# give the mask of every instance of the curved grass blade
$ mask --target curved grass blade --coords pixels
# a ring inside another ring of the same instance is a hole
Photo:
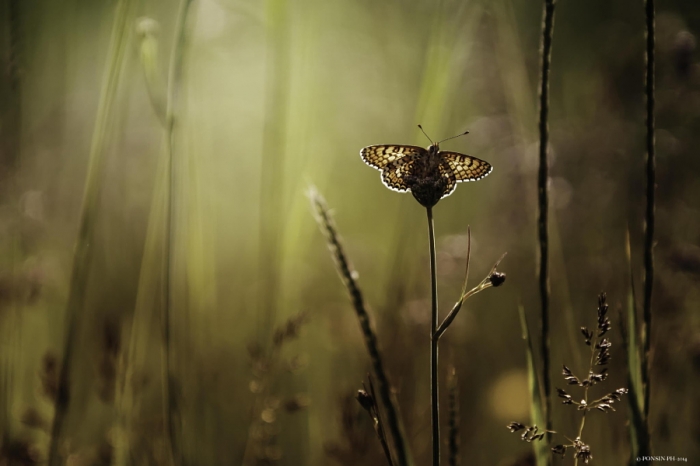
[[[530,333],[525,314],[524,307],[519,304],[518,309],[522,331],[522,335],[526,348],[527,369],[528,375],[528,388],[531,400],[531,424],[538,426],[545,426],[546,420],[543,408],[541,387],[535,362],[534,355]],[[545,466],[548,464],[549,454],[546,442],[532,442],[537,466]]]
[[[636,465],[640,463],[635,459],[639,456],[646,456],[650,453],[649,444],[649,439],[644,418],[644,395],[641,371],[641,361],[639,352],[638,339],[637,305],[635,293],[634,278],[631,261],[631,252],[629,232],[627,230],[626,241],[626,255],[628,264],[630,285],[628,293],[626,317],[627,321],[627,330],[625,331],[624,326],[620,325],[623,339],[623,343],[626,348],[627,356],[629,397],[627,397],[631,416],[631,421],[629,425],[630,443],[631,441],[630,465]]]

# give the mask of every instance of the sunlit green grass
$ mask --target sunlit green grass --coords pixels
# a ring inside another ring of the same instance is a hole
[[[445,147],[490,161],[495,171],[480,183],[466,183],[435,207],[440,308],[449,310],[462,283],[465,231],[472,228],[472,269],[479,277],[506,250],[508,282],[499,292],[471,298],[441,342],[445,386],[451,364],[459,377],[461,464],[507,465],[530,449],[503,429],[510,420],[530,415],[530,398],[518,308],[523,303],[534,342],[539,335],[536,248],[537,86],[541,5],[527,2],[271,2],[264,4],[203,0],[191,3],[173,130],[167,130],[168,86],[179,15],[171,1],[135,0],[131,3],[109,106],[102,91],[114,56],[109,42],[120,2],[41,2],[20,5],[18,49],[20,80],[17,162],[0,175],[0,341],[0,435],[32,445],[46,459],[54,407],[43,391],[44,356],[62,357],[66,343],[73,347],[70,403],[65,418],[66,451],[79,464],[108,464],[96,459],[110,445],[115,464],[170,464],[163,419],[162,294],[166,275],[170,281],[170,393],[178,409],[173,424],[183,465],[240,465],[255,411],[249,343],[270,346],[273,329],[304,310],[310,319],[285,349],[284,360],[299,356],[304,367],[293,373],[281,369],[270,392],[281,399],[305,393],[311,404],[295,415],[283,413],[275,420],[281,465],[327,465],[325,445],[344,441],[342,399],[359,388],[370,366],[356,321],[313,220],[304,191],[313,182],[331,204],[372,311],[416,464],[425,464],[430,456],[428,352],[429,278],[424,211],[410,196],[388,191],[358,156],[362,146],[385,143],[428,145],[415,126],[420,123],[437,139],[469,130],[470,135],[445,143]],[[558,3],[551,100],[551,206],[552,368],[577,358],[571,339],[591,311],[591,297],[606,290],[613,319],[628,308],[630,266],[641,290],[643,197],[643,12],[638,1]],[[683,0],[658,11],[658,189],[651,416],[655,452],[692,458],[700,453],[693,439],[697,356],[697,272],[691,259],[700,226],[697,198],[697,71],[684,78],[676,70],[678,32],[698,32],[697,5]],[[624,464],[629,457],[628,412],[623,409],[586,427],[598,464]],[[358,421],[357,430],[369,429],[368,447],[347,464],[381,464],[382,454],[370,424]],[[71,285],[76,243],[89,244],[91,255],[81,263],[81,292]],[[0,166],[8,159],[7,122],[18,118],[4,105],[1,110]],[[165,137],[178,164],[173,195],[169,201]],[[613,386],[625,386],[626,362],[618,345]],[[6,65],[8,9],[0,7],[2,64]],[[67,307],[78,306],[73,339],[66,340]],[[572,425],[554,400],[554,423],[571,432]],[[48,428],[27,425],[25,413],[34,408]],[[144,16],[154,21],[152,34],[139,36],[137,24]],[[119,343],[115,358],[105,338],[116,326]],[[172,234],[170,274],[163,272],[168,234]],[[626,225],[630,230],[631,260],[624,258]],[[3,74],[0,96],[12,95]],[[172,201],[172,227],[167,229],[167,204]],[[105,384],[114,388],[112,399],[102,396]],[[90,229],[80,228],[88,211]]]

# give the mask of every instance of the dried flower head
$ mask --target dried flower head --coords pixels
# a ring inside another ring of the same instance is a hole
[[[558,395],[559,397],[565,399],[561,402],[564,404],[573,404],[573,400],[571,396],[565,390],[558,388],[557,389]]]
[[[501,285],[505,282],[506,278],[506,274],[505,273],[497,272],[493,272],[489,277],[490,282],[492,286],[497,287]]]
[[[593,332],[588,329],[587,327],[583,326],[582,325],[581,330],[581,331],[584,336],[586,345],[590,346],[591,344],[591,340],[593,337]]]
[[[562,375],[563,373],[565,379],[569,385],[579,385],[581,384],[579,380],[566,365],[563,365]]]
[[[374,407],[374,400],[372,396],[364,389],[360,389],[357,393],[355,398],[359,403],[366,411],[371,412]]]
[[[528,426],[518,422],[512,422],[506,426],[511,432],[517,432],[524,429],[524,431],[521,435],[521,440],[528,442],[530,442],[543,439],[547,433],[556,433],[553,431],[547,431],[549,430],[540,431],[537,425]]]
[[[598,338],[604,335],[611,329],[611,324],[610,320],[607,316],[608,306],[606,302],[606,293],[600,293],[598,300]]]
[[[575,454],[575,458],[580,459],[586,464],[593,458],[590,451],[590,447],[582,442],[579,437],[574,442]]]
[[[595,349],[599,350],[595,358],[595,365],[605,365],[609,363],[610,357],[610,352],[611,342],[605,337],[603,340],[595,345]]]
[[[562,404],[575,406],[577,411],[582,412],[579,434],[574,441],[567,437],[570,443],[564,444],[558,444],[551,448],[552,453],[564,457],[569,448],[573,449],[576,463],[588,464],[593,458],[589,445],[583,442],[580,436],[585,425],[585,419],[588,412],[595,410],[607,413],[615,410],[614,403],[619,402],[624,394],[628,393],[627,388],[620,388],[600,398],[592,400],[589,397],[589,391],[593,386],[606,380],[608,376],[608,368],[604,367],[598,372],[593,371],[594,366],[607,365],[611,358],[610,351],[612,344],[608,337],[604,337],[611,327],[610,320],[607,315],[608,309],[605,293],[601,293],[598,298],[597,320],[595,332],[584,326],[580,327],[585,343],[589,347],[590,355],[590,365],[587,378],[581,379],[574,375],[573,371],[565,365],[562,366],[562,374],[569,385],[578,386],[583,389],[583,397],[577,401],[571,394],[560,388],[556,388],[558,397],[562,399]],[[530,442],[539,439],[542,433],[538,433],[536,426],[528,427],[517,422],[513,422],[507,426],[513,432],[526,429],[521,436],[522,440]]]
[[[562,459],[565,455],[566,451],[569,446],[570,445],[556,445],[555,447],[551,448],[551,451],[556,454],[562,455]]]
[[[506,426],[510,431],[511,432],[516,432],[525,428],[526,426],[518,422],[512,422]]]

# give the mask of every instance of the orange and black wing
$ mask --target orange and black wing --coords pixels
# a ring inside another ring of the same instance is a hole
[[[412,158],[421,155],[427,154],[426,149],[417,146],[403,145],[374,145],[363,148],[360,152],[363,161],[367,164],[377,169],[382,170],[391,163],[408,156]]]
[[[440,155],[442,160],[440,167],[443,174],[456,182],[463,182],[476,181],[482,179],[492,172],[493,167],[487,162],[478,158],[463,154],[454,152],[448,152],[440,151]]]
[[[405,157],[392,161],[381,170],[382,172],[381,176],[383,184],[390,189],[399,192],[406,192],[411,189],[407,183],[407,176],[409,175],[415,159],[412,157]]]

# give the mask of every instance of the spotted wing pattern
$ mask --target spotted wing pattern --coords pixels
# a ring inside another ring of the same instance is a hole
[[[382,169],[382,175],[381,175],[383,184],[394,191],[402,192],[406,192],[410,190],[410,186],[406,183],[414,162],[414,156],[410,157],[405,157],[392,161]]]
[[[391,163],[408,156],[413,157],[427,154],[427,150],[421,147],[406,145],[374,145],[363,148],[360,152],[361,157],[365,163],[377,169],[382,170]]]
[[[453,169],[451,167],[447,162],[444,161],[440,163],[439,168],[440,173],[443,179],[445,179],[447,183],[442,194],[441,199],[446,197],[450,195],[455,191],[458,181],[455,174]]]
[[[493,167],[487,162],[477,158],[460,153],[440,151],[440,155],[442,159],[441,168],[441,172],[445,173],[449,170],[443,169],[444,164],[448,166],[451,173],[444,175],[457,182],[461,182],[476,181],[481,179],[488,175],[492,171]]]

